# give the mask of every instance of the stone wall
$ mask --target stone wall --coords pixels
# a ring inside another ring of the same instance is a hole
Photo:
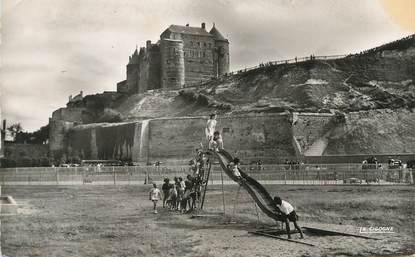
[[[201,36],[189,35],[183,34],[182,38],[184,46],[183,48],[184,52],[185,74],[185,84],[190,85],[211,79],[215,75],[213,59],[215,43],[214,38],[206,36]]]
[[[297,152],[296,145],[292,142],[295,137],[301,143],[300,150],[308,149],[323,138],[327,141],[323,155],[384,154],[410,154],[415,152],[414,113],[407,110],[399,112],[375,111],[353,113],[347,114],[344,121],[336,121],[336,116],[332,114],[307,114],[303,113],[285,114],[250,114],[218,117],[217,128],[222,134],[225,148],[234,155],[239,157],[246,163],[260,159],[265,163],[280,163],[287,159],[305,158]],[[152,163],[159,161],[170,164],[177,163],[182,164],[194,154],[194,150],[201,147],[201,143],[206,147],[205,132],[206,117],[180,117],[155,119],[125,123],[107,124],[94,124],[77,126],[64,136],[61,142],[68,142],[68,146],[60,146],[68,156],[78,156],[83,159],[117,159],[130,160],[142,163]],[[310,159],[314,156],[305,156]]]
[[[0,108],[0,158],[3,157],[4,151],[3,153],[4,143],[4,137],[3,133],[6,133],[3,130],[3,121],[1,117],[2,117],[1,114],[2,116],[1,109],[1,105]]]
[[[72,107],[70,108],[61,108],[53,112],[52,117],[49,121],[50,128],[49,139],[49,146],[52,158],[58,159],[61,158],[65,149],[65,139],[67,132],[77,124],[82,124],[84,120],[83,112],[85,111],[85,108],[78,108]]]
[[[77,157],[81,159],[81,160],[86,159],[97,159],[96,148],[96,139],[95,128],[87,127],[80,127],[70,130],[67,134],[66,151],[66,155],[68,158]]]
[[[222,133],[225,142],[225,148],[246,161],[248,160],[263,159],[262,161],[266,161],[272,159],[291,157],[295,155],[294,149],[291,141],[292,135],[290,119],[288,115],[271,114],[267,115],[263,114],[256,114],[251,115],[232,116],[220,118],[219,117],[217,126]]]
[[[189,118],[155,119],[141,122],[110,124],[98,124],[77,126],[68,133],[67,156],[77,156],[82,159],[117,159],[130,160],[143,163],[159,161],[170,163],[182,162],[192,157],[195,149],[201,147],[201,143],[206,147],[205,133],[206,117],[201,117]],[[291,140],[292,136],[290,120],[286,115],[265,115],[260,115],[231,116],[218,118],[217,128],[223,135],[225,149],[249,162],[260,158],[264,161],[291,157],[295,155]]]
[[[100,124],[79,126],[71,130],[68,134],[68,143],[67,147],[68,151],[67,156],[72,157],[78,157],[81,159],[114,160],[132,160],[133,157],[137,158],[133,152],[137,151],[140,141],[140,133],[141,123],[134,123]]]
[[[196,148],[200,147],[200,143],[203,142],[204,136],[204,131],[206,120],[201,118],[181,118],[177,119],[161,119],[151,120],[149,124],[149,138],[148,161],[165,161],[168,159],[182,159],[190,156]]]
[[[82,123],[83,121],[83,111],[85,111],[85,108],[80,108],[72,107],[70,108],[61,108],[57,110],[52,113],[52,119],[55,120],[64,120],[70,122],[77,122]]]
[[[127,80],[124,80],[117,83],[117,92],[120,93],[128,93],[128,91]]]
[[[136,131],[136,126],[139,124],[131,123],[114,126],[98,127],[95,129],[96,137],[97,159],[132,159],[132,153],[134,144],[135,134],[138,133],[139,135],[139,131]]]
[[[4,148],[4,158],[2,161],[0,166],[9,167],[26,167],[45,166],[49,166],[49,146],[46,144],[27,144],[7,143],[6,141]]]

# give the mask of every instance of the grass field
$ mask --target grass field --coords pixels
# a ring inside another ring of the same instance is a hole
[[[360,226],[393,226],[395,234],[376,234],[368,235],[381,240],[373,240],[341,236],[315,236],[307,235],[303,242],[314,243],[316,248],[279,240],[251,235],[247,231],[266,224],[274,225],[273,221],[261,213],[257,216],[256,208],[248,194],[242,190],[236,200],[238,186],[228,185],[224,187],[225,205],[225,215],[219,215],[223,210],[223,194],[220,186],[211,186],[208,190],[203,218],[191,218],[191,216],[168,211],[160,208],[157,215],[151,212],[151,203],[148,198],[149,185],[138,186],[2,186],[2,195],[12,195],[18,204],[18,215],[2,215],[1,239],[2,253],[9,256],[208,256],[387,256],[407,256],[415,253],[414,202],[415,186],[319,186],[265,185],[272,195],[277,194],[294,204],[300,217],[300,225],[323,228],[357,234]]]

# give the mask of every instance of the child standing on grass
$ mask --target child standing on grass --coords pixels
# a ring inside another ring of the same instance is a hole
[[[166,202],[169,196],[170,182],[169,178],[165,178],[164,180],[164,184],[162,185],[163,197],[163,208],[165,208]]]
[[[153,203],[153,209],[155,214],[157,214],[157,203],[162,197],[161,192],[157,187],[156,183],[153,183],[153,187],[150,191],[149,196],[149,201],[150,199]]]
[[[169,197],[167,201],[169,206],[170,206],[170,210],[176,210],[177,204],[178,193],[176,188],[176,184],[171,184],[170,187],[169,193]]]

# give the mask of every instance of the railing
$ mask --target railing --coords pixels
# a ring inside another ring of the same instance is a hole
[[[179,177],[185,178],[187,174],[193,174],[189,166],[184,165],[182,166],[162,166],[158,167],[150,166],[77,167],[63,168],[64,167],[16,168],[8,168],[0,169],[0,184],[7,185],[49,185],[112,184],[117,185],[140,184],[155,182],[160,183],[166,177],[170,178]],[[314,184],[318,185],[327,184],[390,184],[413,183],[414,170],[406,169],[362,169],[361,164],[314,164],[312,165],[245,165],[240,167],[248,174],[262,183],[283,184]],[[213,165],[212,170],[210,183],[219,183],[221,180],[221,169],[219,165]],[[225,184],[234,183],[225,175]]]
[[[242,69],[231,72],[224,74],[217,78],[213,78],[205,80],[198,82],[188,83],[183,87],[187,88],[191,88],[200,86],[201,84],[208,83],[216,79],[220,79],[225,77],[230,76],[237,74],[254,70],[261,68],[280,65],[298,63],[304,62],[312,60],[331,60],[343,58],[349,56],[353,56],[351,55],[334,55],[322,56],[318,56],[310,55],[312,56],[302,57],[297,57],[290,59],[281,60],[265,62],[266,63],[260,63],[259,65]]]
[[[290,59],[283,60],[271,61],[259,64],[259,65],[243,69],[242,69],[229,73],[229,75],[232,75],[257,69],[265,67],[280,65],[287,64],[299,63],[308,61],[313,60],[331,60],[343,58],[349,56],[347,55],[336,55],[322,56],[318,56],[310,55],[312,56],[302,57],[297,57]]]

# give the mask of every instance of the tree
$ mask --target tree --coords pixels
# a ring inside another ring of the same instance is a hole
[[[15,140],[17,135],[18,134],[22,132],[23,130],[23,129],[20,123],[15,123],[13,124],[6,129],[12,134],[10,135],[14,138],[12,139]]]
[[[16,143],[20,143],[39,144],[44,144],[48,142],[49,136],[49,125],[47,125],[40,128],[40,129],[33,132],[20,132],[16,134],[15,141]]]

